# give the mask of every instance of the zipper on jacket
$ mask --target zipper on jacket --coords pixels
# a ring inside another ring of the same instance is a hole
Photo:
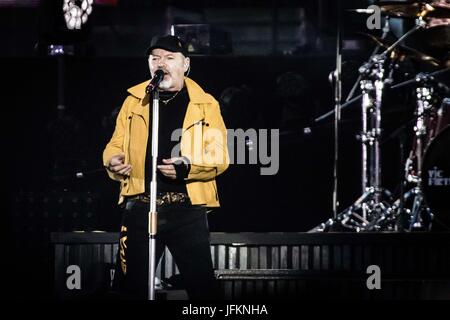
[[[128,149],[128,155],[132,154],[131,153],[130,147],[131,145],[131,133],[132,117],[134,116],[130,115],[129,118],[129,125],[128,130],[129,128]],[[129,159],[128,160],[129,162]]]
[[[128,159],[124,159],[130,161],[129,157],[130,157],[131,152],[130,148],[131,144],[131,130],[132,118],[133,116],[131,115],[127,118],[129,119],[128,136],[128,144],[127,148],[128,154]],[[126,181],[129,180],[130,176],[126,176],[124,180]],[[127,190],[129,189],[129,182],[125,182],[125,185],[128,187]]]

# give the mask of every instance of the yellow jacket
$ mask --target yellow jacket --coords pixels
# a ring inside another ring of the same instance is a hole
[[[188,105],[183,124],[180,147],[181,155],[188,158],[191,164],[191,168],[186,181],[187,192],[191,200],[192,204],[210,207],[219,207],[219,202],[215,177],[223,172],[228,168],[229,160],[227,145],[226,129],[220,111],[219,103],[209,94],[205,93],[201,87],[191,79],[185,77],[185,83],[190,100]],[[129,177],[119,176],[107,170],[109,176],[113,179],[121,182],[119,204],[124,201],[124,197],[145,193],[145,173],[146,149],[150,122],[149,115],[149,96],[145,92],[148,80],[128,89],[130,95],[126,98],[118,115],[115,130],[103,153],[103,163],[106,168],[111,157],[120,153],[125,153],[125,163],[133,166]]]

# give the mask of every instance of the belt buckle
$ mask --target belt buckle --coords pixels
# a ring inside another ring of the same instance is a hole
[[[173,196],[173,201],[175,202],[182,203],[183,201],[183,194],[181,193],[174,193]]]
[[[161,194],[157,195],[156,199],[156,203],[159,207],[160,206],[173,203],[182,203],[186,202],[187,196],[187,195],[183,193],[173,192],[166,192]],[[129,200],[134,199],[139,200],[143,202],[149,203],[150,202],[150,198],[146,195],[139,195],[137,196],[132,198]]]

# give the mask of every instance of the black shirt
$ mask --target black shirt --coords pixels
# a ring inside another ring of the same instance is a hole
[[[158,165],[163,164],[161,159],[167,159],[171,158],[171,153],[174,147],[180,143],[180,139],[173,141],[170,139],[174,130],[182,128],[189,101],[189,95],[185,87],[179,92],[160,92],[159,115],[159,131],[158,154]],[[184,179],[187,175],[187,170],[182,178],[178,176],[179,172],[177,169],[177,179],[173,180],[166,177],[157,169],[157,186],[158,192],[182,192],[187,193],[186,185]],[[149,195],[149,187],[152,176],[151,149],[152,139],[151,130],[152,118],[149,117],[150,121],[145,166],[145,192]],[[149,111],[151,114],[152,102],[150,99]],[[165,100],[170,100],[166,103],[164,103]],[[181,156],[179,153],[175,156]]]

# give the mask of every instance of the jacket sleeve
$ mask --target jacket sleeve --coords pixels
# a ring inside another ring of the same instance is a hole
[[[113,134],[109,142],[106,146],[103,152],[103,166],[105,167],[110,178],[117,181],[121,181],[123,178],[123,176],[115,174],[107,169],[110,160],[113,156],[124,152],[123,146],[124,144],[124,138],[126,125],[127,109],[128,104],[130,97],[127,97],[124,102],[118,115],[116,121],[115,129]]]
[[[205,112],[205,125],[203,137],[202,151],[203,159],[202,163],[194,162],[190,162],[190,170],[187,178],[187,182],[198,181],[206,181],[211,180],[225,171],[228,167],[230,162],[229,157],[227,143],[227,131],[222,117],[220,111],[220,107],[217,101],[215,100]]]

